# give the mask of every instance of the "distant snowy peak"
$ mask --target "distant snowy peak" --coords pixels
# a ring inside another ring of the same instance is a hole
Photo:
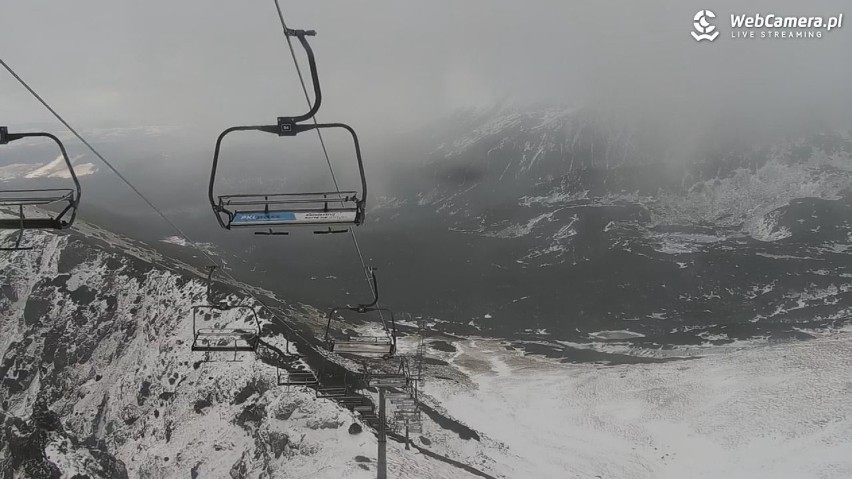
[[[67,167],[64,162],[64,159],[61,155],[49,163],[22,164],[18,163],[0,167],[0,181],[9,181],[17,179],[57,178],[70,179],[71,175]],[[84,155],[78,155],[71,159],[75,174],[79,177],[92,175],[98,172],[98,168],[92,163],[87,162],[83,163],[79,161]]]
[[[440,146],[437,151],[445,157],[451,157],[463,154],[471,147],[484,140],[491,139],[498,135],[506,135],[512,131],[538,131],[542,132],[562,130],[568,121],[576,115],[576,110],[572,108],[551,108],[540,111],[525,111],[513,109],[502,109],[496,112],[472,112],[458,116],[457,120],[465,126],[463,130],[458,130],[461,134]]]
[[[546,199],[554,204],[606,198],[611,203],[616,196],[633,203],[638,199],[657,199],[667,195],[711,197],[717,187],[725,198],[738,195],[781,196],[785,201],[799,197],[836,198],[839,191],[848,187],[848,173],[852,171],[852,139],[848,134],[832,132],[794,138],[779,138],[773,143],[718,142],[711,147],[696,147],[691,150],[675,149],[671,140],[657,132],[585,109],[564,108],[522,109],[500,107],[489,111],[480,110],[463,112],[447,121],[446,133],[424,168],[427,176],[437,180],[430,191],[420,191],[419,204],[434,204],[448,213],[458,213],[462,204],[501,203],[509,201],[529,204],[529,198]],[[702,222],[715,219],[700,215]]]
[[[62,156],[58,156],[54,161],[39,167],[27,173],[24,177],[28,179],[39,178],[71,178],[71,175],[66,165]],[[79,177],[82,176],[92,175],[98,171],[97,167],[92,163],[78,163],[84,155],[78,155],[71,159],[75,174]]]
[[[745,236],[764,242],[777,242],[820,229],[818,224],[803,230],[800,213],[785,213],[800,198],[839,201],[852,189],[852,136],[848,133],[834,132],[748,141],[698,141],[688,149],[654,128],[590,110],[562,107],[528,109],[498,106],[490,110],[466,110],[447,120],[436,134],[436,146],[418,176],[425,179],[413,199],[404,191],[394,209],[416,207],[445,221],[452,231],[511,241],[527,239],[514,260],[523,265],[550,265],[578,260],[578,241],[599,245],[605,236],[613,248],[631,250],[626,238],[639,234],[657,253],[678,254],[702,251],[732,237]],[[823,211],[823,232],[834,231],[836,222]]]

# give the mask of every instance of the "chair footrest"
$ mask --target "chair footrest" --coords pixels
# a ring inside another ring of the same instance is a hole
[[[74,194],[72,189],[44,189],[42,190],[4,190],[0,191],[0,206],[30,206],[45,205],[64,201],[73,202]]]
[[[65,229],[67,224],[60,220],[52,218],[2,218],[0,221],[0,229],[8,230],[13,229],[19,230],[22,229],[45,229],[58,230]]]
[[[368,354],[385,355],[390,354],[393,350],[393,344],[389,342],[355,341],[338,341],[333,344],[332,351],[336,353],[363,354]]]
[[[407,378],[403,375],[372,375],[369,379],[369,385],[376,387],[394,387],[401,388],[407,386]]]

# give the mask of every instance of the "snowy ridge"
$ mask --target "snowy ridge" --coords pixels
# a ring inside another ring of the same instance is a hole
[[[0,423],[0,460],[4,472],[28,476],[35,471],[56,471],[62,478],[84,473],[92,477],[329,477],[375,477],[376,438],[368,431],[352,436],[347,427],[361,421],[351,412],[328,400],[316,399],[312,391],[276,386],[275,368],[242,352],[242,362],[228,362],[228,354],[214,355],[215,362],[203,362],[204,354],[191,352],[191,308],[204,294],[205,284],[174,271],[157,268],[137,258],[92,247],[76,236],[44,234],[31,237],[36,250],[0,256],[4,287],[0,288],[0,376],[3,380],[0,395],[6,414]],[[389,471],[396,477],[467,477],[466,473],[450,465],[404,449],[397,442],[389,442]],[[16,441],[28,441],[46,454],[26,459],[17,455]],[[250,327],[247,319],[230,314],[218,323]],[[227,300],[233,304],[248,300],[232,293]]]
[[[777,210],[800,198],[839,199],[852,189],[852,141],[845,134],[833,133],[801,138],[781,138],[777,144],[747,149],[719,144],[718,150],[687,152],[656,151],[651,138],[644,136],[639,126],[623,125],[589,111],[566,108],[528,109],[501,107],[493,110],[468,112],[456,122],[462,127],[436,150],[428,169],[445,182],[418,194],[418,206],[431,207],[450,218],[454,230],[510,239],[525,236],[540,238],[554,237],[551,243],[523,253],[517,258],[541,256],[548,265],[570,260],[571,241],[542,219],[549,218],[559,208],[623,208],[631,205],[640,208],[643,227],[698,224],[726,229],[721,238],[744,234],[761,241],[773,242],[789,238],[793,232],[777,223]],[[703,241],[661,247],[661,251],[699,251]],[[628,222],[640,219],[630,215]]]
[[[65,164],[63,156],[58,156],[56,159],[48,163],[24,164],[16,163],[9,165],[0,167],[0,181],[8,181],[20,178],[30,179],[43,178],[55,178],[70,179],[71,175]],[[88,176],[97,173],[98,169],[93,163],[80,163],[78,162],[84,155],[78,155],[71,159],[75,172],[78,177]]]
[[[29,179],[44,177],[49,178],[63,178],[70,179],[71,175],[66,166],[63,158],[61,155],[51,162],[32,170],[23,177]],[[76,176],[85,176],[93,174],[98,171],[96,166],[91,163],[75,164],[84,155],[79,155],[70,159],[74,167]]]

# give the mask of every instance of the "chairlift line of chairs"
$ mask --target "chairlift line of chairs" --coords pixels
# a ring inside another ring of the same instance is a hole
[[[298,30],[286,29],[285,35],[298,38],[308,57],[314,92],[314,100],[308,112],[299,116],[279,117],[275,125],[236,126],[228,128],[219,135],[216,142],[208,189],[208,199],[220,226],[227,230],[242,228],[255,230],[255,234],[268,235],[285,235],[289,232],[274,229],[304,226],[314,228],[314,234],[343,233],[348,232],[348,227],[360,225],[364,222],[367,190],[367,184],[358,136],[353,128],[343,123],[302,123],[313,118],[321,105],[322,97],[315,57],[307,38],[316,34],[314,30]],[[308,131],[320,129],[343,129],[349,133],[353,141],[360,179],[360,191],[289,192],[259,193],[254,192],[219,195],[214,193],[222,143],[227,134],[242,131],[257,131],[289,137]]]
[[[0,251],[10,251],[29,250],[33,248],[21,245],[24,233],[28,230],[63,230],[71,227],[76,217],[81,195],[81,187],[64,145],[56,136],[50,133],[44,132],[10,133],[7,126],[0,126],[0,145],[6,145],[11,142],[25,138],[46,138],[53,141],[57,145],[70,177],[74,184],[73,188],[10,189],[0,190],[0,207],[16,209],[17,216],[10,218],[0,218],[0,230],[19,230],[13,245],[0,247]],[[40,208],[40,216],[26,217],[25,207],[44,207],[52,205],[65,206],[57,213],[53,214]]]
[[[255,230],[255,234],[286,235],[291,227],[313,228],[315,234],[343,233],[365,221],[367,184],[359,139],[354,129],[345,123],[317,123],[315,116],[323,102],[315,55],[307,38],[317,35],[314,30],[294,30],[285,27],[285,36],[298,39],[307,56],[314,96],[307,112],[300,115],[278,117],[275,124],[230,127],[221,132],[216,141],[208,188],[208,198],[219,225],[226,230],[237,229]],[[305,132],[324,129],[345,130],[352,138],[360,182],[359,189],[329,191],[311,192],[242,192],[234,194],[216,194],[216,182],[222,144],[227,135],[238,132],[255,131],[285,137],[292,137]],[[19,230],[13,247],[0,247],[0,251],[33,249],[21,245],[25,230],[60,230],[70,228],[75,220],[81,197],[81,185],[63,143],[55,135],[45,132],[11,133],[3,125],[0,129],[0,145],[31,137],[48,138],[57,144],[74,187],[39,189],[0,189],[0,209],[16,210],[17,216],[0,218],[0,230]],[[336,308],[329,310],[323,343],[331,352],[358,359],[391,359],[396,353],[396,327],[393,311],[378,306],[379,295],[375,271],[370,269],[373,297],[371,303]],[[257,352],[261,341],[261,325],[258,310],[248,305],[233,305],[214,300],[212,292],[213,274],[217,266],[210,266],[206,281],[206,303],[191,306],[193,337],[190,350],[208,353],[221,352],[238,352]],[[331,326],[341,312],[347,311],[359,315],[379,314],[384,328],[384,335],[334,337]],[[279,367],[277,378],[278,385],[313,386],[320,393],[318,377],[305,365],[282,373]],[[409,382],[403,374],[376,375],[375,382],[404,388]],[[330,397],[343,397],[362,409],[368,407],[359,405],[360,397],[349,398],[347,386],[341,391],[333,387],[322,390]],[[37,208],[41,216],[26,216],[25,207],[65,206],[58,213]],[[241,318],[247,326],[232,326],[224,322],[232,315],[237,323]],[[389,325],[385,322],[384,313],[389,317]]]

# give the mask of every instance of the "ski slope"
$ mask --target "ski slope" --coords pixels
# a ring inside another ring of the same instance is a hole
[[[493,474],[511,477],[572,478],[852,478],[852,332],[846,331],[809,341],[704,350],[696,359],[663,363],[613,366],[563,364],[506,350],[504,343],[487,339],[454,344],[459,351],[444,356],[453,367],[465,372],[473,381],[470,385],[435,378],[426,383],[426,392],[453,415],[501,446],[487,451]]]

